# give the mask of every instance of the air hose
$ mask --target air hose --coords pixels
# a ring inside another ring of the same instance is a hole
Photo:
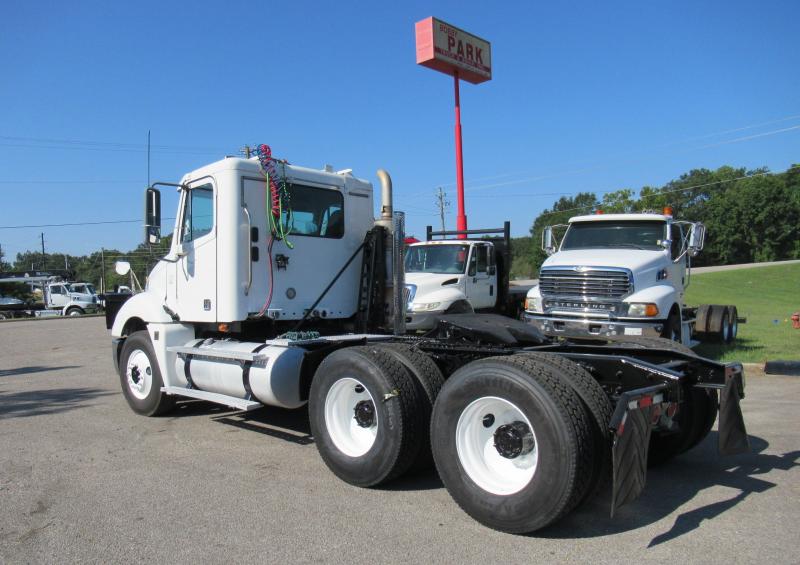
[[[261,144],[256,147],[255,153],[267,182],[267,208],[266,213],[270,232],[270,236],[267,248],[267,259],[269,278],[269,291],[264,304],[256,316],[261,318],[267,311],[271,303],[274,287],[274,277],[272,261],[272,250],[275,240],[282,240],[290,250],[294,247],[288,239],[288,235],[291,231],[293,217],[290,194],[286,181],[285,167],[286,161],[272,158],[271,149],[267,144]],[[280,181],[276,166],[276,160],[281,166]]]
[[[291,196],[286,182],[285,167],[286,161],[279,161],[271,156],[271,147],[265,144],[259,144],[255,152],[267,181],[268,200],[268,218],[271,231],[275,239],[284,241],[291,250],[293,246],[288,239],[288,235],[291,231],[293,216],[291,206]],[[280,163],[281,169],[280,181],[276,166],[276,162]]]

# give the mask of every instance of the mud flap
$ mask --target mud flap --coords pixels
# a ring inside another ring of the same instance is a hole
[[[740,405],[740,401],[744,396],[743,372],[741,365],[732,364],[725,367],[725,384],[720,394],[719,419],[718,425],[719,435],[719,454],[724,455],[734,455],[749,452],[750,446]]]
[[[610,426],[614,432],[612,447],[613,481],[611,512],[612,518],[618,508],[638,498],[645,486],[647,469],[649,443],[653,425],[653,418],[660,413],[660,404],[663,400],[663,385],[624,393],[618,401]]]

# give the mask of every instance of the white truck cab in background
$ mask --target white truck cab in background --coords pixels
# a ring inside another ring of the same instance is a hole
[[[581,338],[603,337],[620,335],[637,336],[662,336],[690,345],[696,317],[702,316],[704,333],[708,328],[709,307],[688,308],[683,305],[685,290],[689,282],[691,257],[696,256],[703,247],[705,231],[703,224],[674,220],[669,209],[662,213],[601,214],[577,216],[570,219],[560,243],[556,241],[552,226],[543,231],[542,246],[549,256],[541,266],[538,284],[527,293],[525,320],[548,335]],[[722,314],[727,314],[725,342],[735,336],[736,311],[734,307],[718,307],[734,309],[714,316],[722,321]]]
[[[43,285],[43,299],[45,306],[45,310],[37,312],[37,316],[56,315],[66,315],[77,316],[98,311],[99,307],[97,294],[92,284],[86,283],[55,282]]]
[[[527,287],[509,286],[509,275],[511,259],[510,242],[510,225],[507,221],[502,229],[433,232],[430,225],[427,230],[427,241],[410,244],[406,249],[405,260],[405,277],[408,294],[406,328],[411,331],[428,330],[434,328],[440,315],[476,312],[499,313],[518,318],[522,310]],[[489,239],[447,239],[433,240],[434,236],[484,235],[503,234]]]

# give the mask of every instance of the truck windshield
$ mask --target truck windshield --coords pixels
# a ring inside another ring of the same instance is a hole
[[[77,283],[70,286],[70,291],[75,293],[92,294],[96,294],[94,287],[90,284]]]
[[[445,274],[461,274],[465,272],[466,262],[468,255],[469,246],[465,245],[418,245],[407,248],[405,260],[405,266],[406,272],[419,272]]]
[[[576,222],[571,224],[565,235],[560,250],[566,250],[600,248],[624,248],[650,250],[657,250],[662,249],[660,243],[665,237],[665,223],[658,221],[595,221],[593,222]]]

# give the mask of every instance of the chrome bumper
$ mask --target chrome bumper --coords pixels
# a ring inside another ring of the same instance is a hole
[[[553,336],[574,337],[579,338],[584,337],[588,338],[626,335],[660,337],[663,329],[664,322],[660,320],[651,322],[612,321],[604,319],[555,317],[526,313],[523,320],[537,328],[546,335]]]

